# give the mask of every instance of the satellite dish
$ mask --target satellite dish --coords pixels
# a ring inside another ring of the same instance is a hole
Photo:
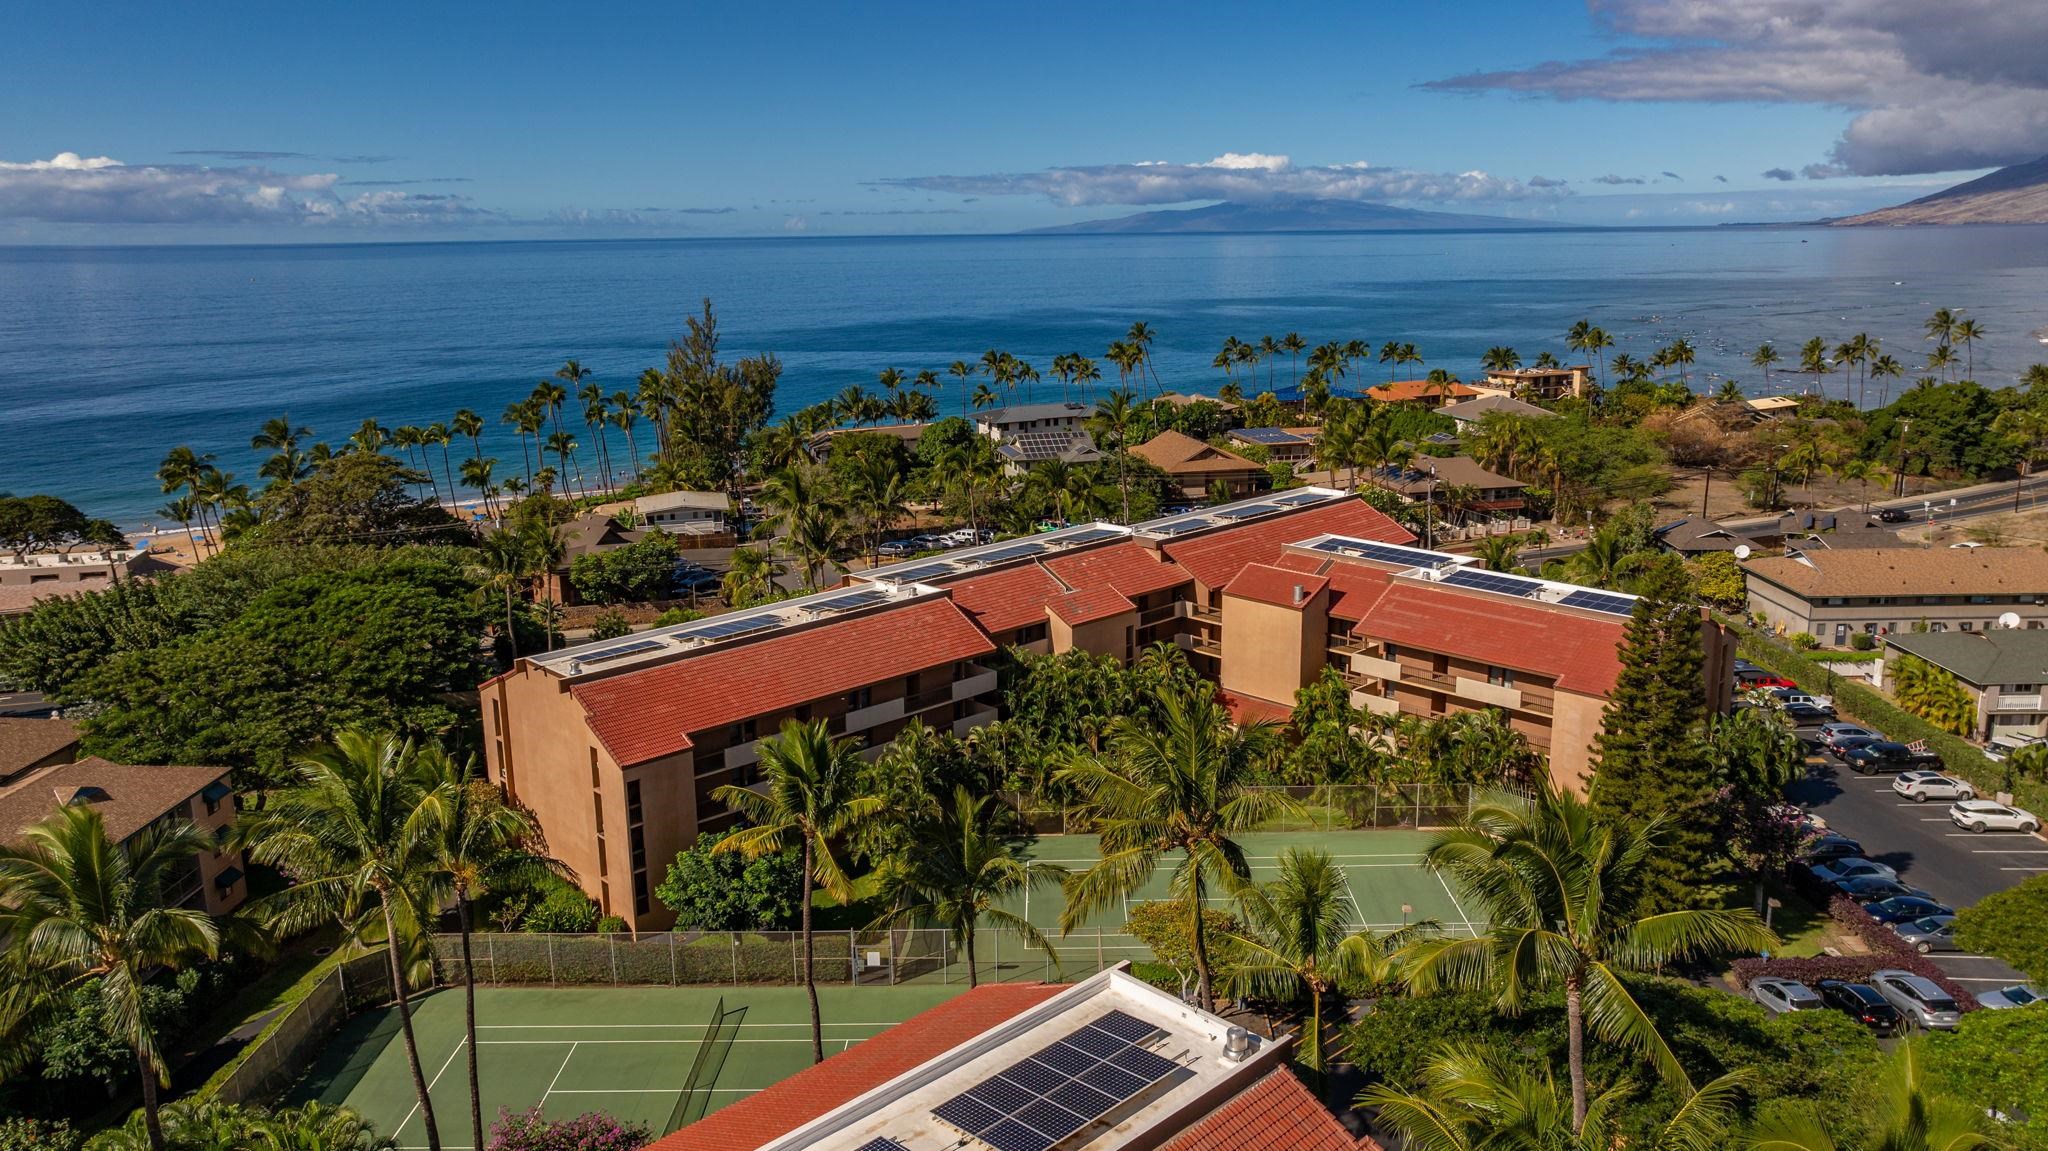
[[[1736,546],[1733,553],[1736,559],[1740,561],[1748,559],[1752,553],[1751,549],[1748,545],[1745,544]]]
[[[1997,622],[1999,627],[2007,629],[2019,629],[2023,622],[2019,613],[2007,611],[1999,616]]]

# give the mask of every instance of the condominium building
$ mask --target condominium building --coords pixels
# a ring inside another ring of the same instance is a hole
[[[1333,665],[1347,677],[1359,707],[1425,716],[1499,707],[1568,783],[1582,781],[1618,665],[1617,650],[1631,597],[1475,571],[1469,558],[1411,548],[1412,534],[1364,503],[1332,488],[1303,488],[1135,524],[1088,524],[853,573],[843,588],[521,660],[483,687],[486,758],[491,776],[539,815],[553,853],[571,866],[601,907],[639,929],[661,929],[673,918],[651,898],[668,862],[700,832],[729,828],[736,816],[713,796],[719,785],[755,785],[760,742],[788,719],[826,719],[835,734],[859,736],[872,756],[912,722],[964,735],[997,718],[995,655],[1004,647],[1039,653],[1085,650],[1128,662],[1157,642],[1179,646],[1239,720],[1288,718],[1297,691]],[[1709,698],[1723,707],[1729,678],[1724,638],[1713,632]]]
[[[129,575],[134,556],[120,549],[97,544],[82,544],[60,549],[17,553],[0,549],[0,617],[30,612],[41,601],[60,596],[107,589]]]
[[[1591,378],[1590,365],[1487,370],[1484,375],[1483,387],[1517,397],[1524,396],[1552,400],[1568,396],[1583,397]]]
[[[1812,634],[1823,644],[1843,648],[1857,632],[1875,637],[1911,632],[1982,631],[2014,622],[2027,629],[2048,626],[2048,555],[2036,548],[1978,548],[1864,547],[1841,549],[1808,546],[1788,555],[1757,557],[1744,561],[1750,612],[1779,634]],[[2009,614],[2015,621],[1999,624]]]
[[[1894,689],[1901,656],[1912,656],[1947,672],[1970,694],[1974,707],[1973,739],[2011,744],[2048,736],[2048,699],[2044,699],[2044,684],[2048,684],[2048,629],[1995,627],[1983,630],[1892,634],[1886,637],[1880,673],[1887,690]]]

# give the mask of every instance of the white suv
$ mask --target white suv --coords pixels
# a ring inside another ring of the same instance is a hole
[[[1974,788],[1966,782],[1932,771],[1909,771],[1898,774],[1892,782],[1892,789],[1896,795],[1919,802],[1935,799],[1969,800],[1975,797]]]
[[[1968,799],[1953,803],[1948,810],[1949,817],[1957,826],[1979,833],[1989,830],[2014,830],[2030,834],[2040,830],[2040,819],[2028,811],[1987,800]]]
[[[1886,969],[1874,972],[1870,982],[1884,999],[1900,1011],[1913,1024],[1925,1030],[1954,1030],[1960,1018],[1960,1009],[1954,999],[1929,979],[1901,969]]]

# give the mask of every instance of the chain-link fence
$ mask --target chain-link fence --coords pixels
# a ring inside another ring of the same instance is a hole
[[[1331,784],[1278,787],[1264,789],[1284,793],[1295,801],[1299,810],[1273,818],[1258,830],[1274,832],[1328,832],[1352,830],[1441,828],[1456,824],[1489,790],[1462,785],[1392,784]],[[1015,794],[1004,797],[1038,834],[1082,834],[1093,830],[1086,813],[1078,807],[1043,802]]]
[[[643,986],[790,985],[802,982],[802,935],[788,931],[680,932],[592,934],[478,933],[470,939],[476,981],[483,985],[636,985]],[[968,984],[969,958],[945,930],[904,928],[866,931],[815,931],[812,970],[817,983],[845,985]],[[1086,977],[1121,961],[1151,961],[1151,951],[1131,935],[1108,930],[1082,929],[1053,941],[1053,950],[1028,946],[1014,936],[994,930],[977,931],[973,965],[977,982],[1069,981]],[[460,936],[445,933],[431,939],[435,971],[443,984],[462,982]]]
[[[289,1087],[339,1026],[357,1010],[391,1001],[388,960],[382,948],[336,964],[308,993],[254,1039],[239,1057],[239,1063],[213,1088],[212,1097],[233,1104],[268,1101]]]

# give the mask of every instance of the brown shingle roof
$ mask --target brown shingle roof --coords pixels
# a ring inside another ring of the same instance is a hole
[[[0,718],[0,781],[9,778],[50,757],[75,748],[79,740],[78,725],[62,719]]]
[[[1804,598],[1903,595],[2048,595],[2048,553],[2032,548],[1864,548],[1849,550],[1806,549],[1804,561],[1782,556],[1752,558],[1743,565],[1750,574],[1780,586]]]
[[[41,770],[0,791],[0,839],[15,843],[21,830],[47,818],[84,788],[98,788],[106,797],[90,803],[101,815],[109,836],[119,843],[227,775],[229,768],[214,767],[118,765],[96,757]]]
[[[1170,475],[1237,471],[1250,473],[1265,471],[1263,465],[1173,430],[1166,430],[1143,444],[1130,448],[1133,454],[1153,464]]]

